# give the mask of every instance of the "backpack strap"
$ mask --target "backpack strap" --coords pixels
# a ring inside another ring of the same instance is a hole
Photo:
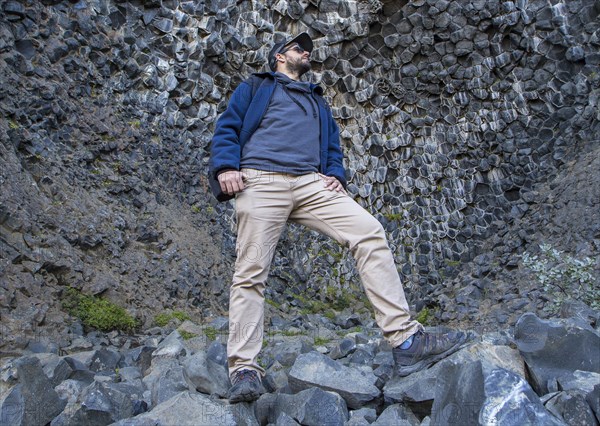
[[[262,83],[265,77],[262,77],[258,75],[253,74],[245,81],[251,86],[252,90],[252,97],[254,97],[258,89]]]

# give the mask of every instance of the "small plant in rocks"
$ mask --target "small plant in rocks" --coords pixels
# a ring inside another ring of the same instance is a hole
[[[172,319],[176,319],[178,322],[182,322],[191,318],[187,313],[180,311],[174,311],[172,312],[160,313],[154,318],[154,322],[157,326],[162,327],[166,326]]]
[[[128,314],[125,309],[104,298],[84,294],[78,290],[73,288],[68,288],[62,302],[63,308],[70,314],[80,319],[84,326],[97,329],[106,332],[115,330],[132,331],[138,324],[134,317]]]
[[[179,333],[183,339],[184,340],[188,340],[197,336],[196,334],[185,330],[178,330]]]
[[[425,307],[420,311],[416,317],[416,320],[420,323],[425,326],[429,326],[433,324],[432,323],[434,316],[432,311],[427,307]]]
[[[552,299],[552,302],[544,309],[555,313],[561,304],[567,299],[580,300],[595,309],[600,309],[600,288],[593,273],[593,267],[594,261],[588,257],[578,259],[552,247],[548,244],[541,244],[540,248],[541,252],[535,256],[525,252],[522,256],[523,265],[534,272],[537,280]]]
[[[317,346],[323,346],[329,343],[330,339],[322,337],[318,337],[318,336],[314,338],[314,345]]]
[[[216,340],[217,335],[219,334],[217,329],[213,327],[209,326],[208,326],[204,328],[204,333],[206,337],[210,340]]]

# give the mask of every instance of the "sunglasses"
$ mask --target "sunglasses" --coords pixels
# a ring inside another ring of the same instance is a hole
[[[303,48],[298,45],[294,45],[294,46],[289,47],[278,53],[283,54],[291,50],[293,50],[300,54],[302,54],[306,51]]]

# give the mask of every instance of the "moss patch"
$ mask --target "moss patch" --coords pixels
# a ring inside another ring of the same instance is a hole
[[[137,321],[123,308],[104,298],[86,295],[73,288],[68,288],[62,303],[63,308],[70,314],[80,319],[85,326],[107,332],[109,331],[118,330],[130,332],[138,326]]]
[[[314,345],[317,346],[323,346],[329,343],[330,339],[321,337],[315,337],[314,340]]]
[[[180,322],[191,319],[187,313],[180,311],[174,311],[169,313],[163,313],[159,314],[154,318],[154,322],[157,326],[162,327],[166,326],[172,319],[176,319]]]
[[[204,333],[209,340],[215,340],[217,336],[218,332],[218,330],[217,329],[213,327],[208,326],[204,328]]]
[[[196,334],[185,330],[178,330],[179,333],[184,340],[188,340],[197,336]]]
[[[429,308],[425,307],[417,314],[416,319],[417,321],[423,325],[431,325],[431,322],[433,317],[432,313]]]

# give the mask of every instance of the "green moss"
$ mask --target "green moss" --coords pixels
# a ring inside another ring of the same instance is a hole
[[[213,327],[209,326],[208,326],[204,328],[204,333],[206,337],[210,340],[215,340],[217,336],[218,332],[218,330]]]
[[[327,344],[328,342],[329,344],[330,339],[325,338],[321,337],[315,337],[314,340],[314,345],[317,346],[322,346]]]
[[[180,311],[175,311],[172,313],[172,317],[182,322],[188,320],[190,320],[190,316],[186,312]]]
[[[424,325],[430,325],[430,323],[432,319],[432,313],[429,308],[425,307],[417,314],[416,319],[418,322]]]
[[[191,207],[192,212],[197,214],[201,212],[201,208],[198,206],[195,205]]]
[[[329,307],[327,303],[320,300],[315,300],[310,303],[310,308],[313,313],[320,313],[326,311]]]
[[[343,310],[352,306],[354,302],[355,304],[355,300],[349,292],[345,292],[343,290],[335,300],[333,304],[334,308],[338,310]]]
[[[161,313],[157,315],[154,319],[154,324],[160,327],[166,326],[172,319],[176,319],[180,322],[190,319],[190,316],[186,313],[182,311],[175,311],[168,313]]]
[[[135,319],[127,313],[125,309],[105,299],[84,294],[73,288],[68,288],[62,303],[64,309],[72,315],[80,319],[85,326],[104,331],[120,330],[130,332],[138,325]]]
[[[284,330],[281,334],[285,336],[291,337],[292,336],[304,335],[305,333],[301,331],[293,331]]]
[[[327,318],[331,320],[334,320],[335,318],[335,312],[331,310],[327,310],[323,315]]]
[[[16,121],[10,120],[8,121],[9,125],[9,128],[12,129],[18,129],[19,127],[18,123],[14,122]]]
[[[197,336],[196,334],[185,330],[178,330],[179,333],[184,340],[188,340]]]
[[[279,308],[279,305],[273,300],[269,299],[265,299],[266,303],[274,307],[275,308]]]
[[[157,315],[154,319],[154,324],[160,327],[162,327],[166,326],[171,319],[172,318],[171,314],[166,313],[162,313]]]
[[[460,261],[457,261],[446,259],[445,262],[449,267],[456,267],[460,265]]]
[[[324,249],[323,251],[327,254],[331,256],[336,262],[340,262],[343,258],[343,253],[341,252],[334,251],[330,249]]]
[[[398,221],[402,219],[402,214],[400,213],[387,213],[383,215],[387,220],[392,221]]]

